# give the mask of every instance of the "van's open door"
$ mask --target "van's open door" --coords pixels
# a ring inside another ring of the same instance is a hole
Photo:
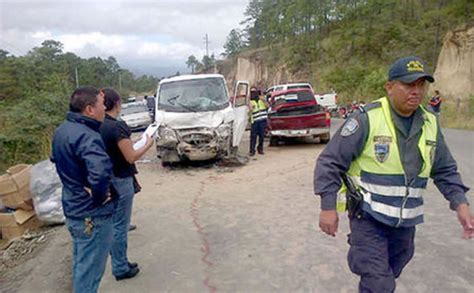
[[[248,116],[249,86],[249,82],[245,81],[237,81],[235,86],[232,104],[234,113],[233,134],[233,147],[238,147],[245,131],[248,121]]]

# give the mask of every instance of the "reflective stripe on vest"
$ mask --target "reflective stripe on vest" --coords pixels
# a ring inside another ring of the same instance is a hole
[[[412,226],[423,222],[423,200],[422,196],[430,174],[436,148],[437,134],[437,123],[435,115],[421,108],[423,112],[424,124],[422,128],[422,133],[419,139],[418,146],[423,162],[419,175],[413,182],[406,182],[403,166],[400,159],[395,128],[391,115],[389,102],[386,97],[375,101],[381,103],[381,107],[371,109],[367,112],[369,123],[369,135],[365,146],[360,156],[351,163],[348,174],[364,196],[363,209],[381,222],[391,226]],[[343,202],[341,193],[338,193],[338,206],[340,211]]]
[[[267,112],[266,107],[264,102],[259,100],[258,103],[255,101],[253,100],[251,101],[252,105],[252,123],[255,122],[268,119],[267,118]]]

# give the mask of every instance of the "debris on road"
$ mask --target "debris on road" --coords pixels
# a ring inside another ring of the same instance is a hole
[[[34,252],[36,252],[38,248],[44,245],[50,238],[54,233],[56,229],[50,227],[48,228],[44,228],[41,230],[33,232],[27,232],[19,238],[12,240],[9,245],[5,250],[0,250],[0,275],[3,271],[14,267],[25,260],[27,257],[32,256]]]

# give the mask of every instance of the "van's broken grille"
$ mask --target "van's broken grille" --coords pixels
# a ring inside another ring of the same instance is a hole
[[[195,133],[191,133],[193,134],[187,134],[183,136],[182,137],[183,141],[184,141],[189,144],[194,145],[198,145],[207,144],[211,142],[212,138],[212,136],[207,134]]]

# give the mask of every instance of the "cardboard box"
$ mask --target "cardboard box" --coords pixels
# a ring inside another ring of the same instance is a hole
[[[13,239],[22,236],[26,230],[33,230],[37,228],[41,227],[42,223],[37,218],[34,211],[17,210],[10,213],[0,213],[0,222],[1,234],[3,239]]]
[[[33,210],[33,207],[30,194],[29,185],[31,165],[23,164],[19,164],[8,169],[7,174],[0,176],[0,199],[3,205],[7,207],[12,209],[16,209]]]

